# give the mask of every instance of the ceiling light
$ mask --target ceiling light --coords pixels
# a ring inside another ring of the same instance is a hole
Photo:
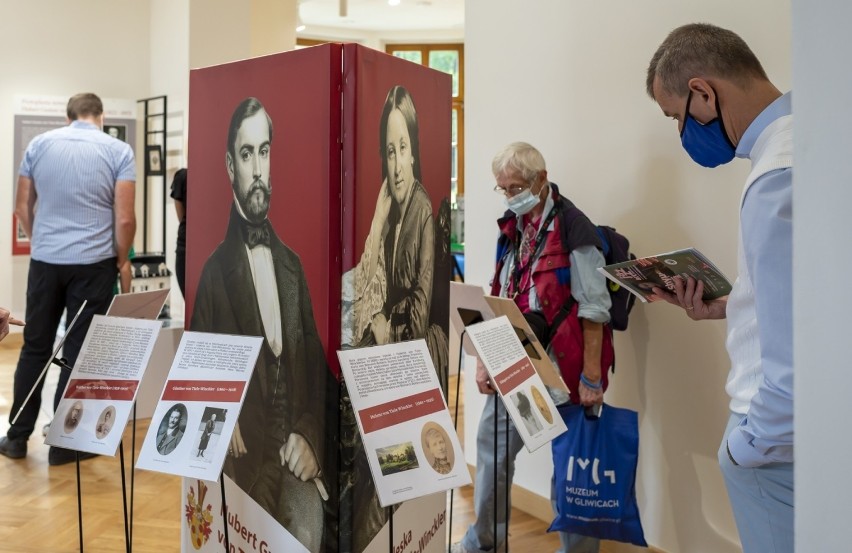
[[[401,0],[388,0],[388,4],[391,6],[395,6],[399,5]]]

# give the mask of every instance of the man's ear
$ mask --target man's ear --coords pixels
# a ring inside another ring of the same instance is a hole
[[[226,154],[226,166],[230,181],[232,184],[234,181],[235,170],[234,167],[234,160],[229,150]]]
[[[690,112],[698,121],[703,124],[721,115],[716,113],[716,100],[717,90],[706,80],[700,77],[696,77],[689,80],[688,87],[692,94],[690,102]]]

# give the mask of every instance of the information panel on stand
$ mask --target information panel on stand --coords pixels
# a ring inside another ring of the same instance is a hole
[[[97,454],[114,456],[122,437],[122,433],[130,416],[137,392],[162,325],[162,321],[133,319],[95,315],[90,326],[45,441],[49,445]]]
[[[412,341],[337,352],[380,501],[383,507],[418,497],[470,484],[470,476],[425,340]]]
[[[262,342],[260,337],[239,336],[194,332],[184,332],[160,399],[144,441],[136,467],[144,469],[218,482],[237,420]]]
[[[499,394],[527,449],[531,452],[554,439],[567,429],[542,381],[526,353],[511,324],[505,315],[497,318],[467,327],[468,333],[490,377],[491,381]]]

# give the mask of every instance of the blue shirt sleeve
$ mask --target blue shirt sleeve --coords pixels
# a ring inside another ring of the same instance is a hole
[[[116,162],[117,170],[117,181],[136,181],[136,176],[135,161],[133,152],[129,145],[120,142],[121,148]]]
[[[765,174],[753,183],[747,192],[741,211],[741,228],[745,260],[754,291],[763,380],[750,404],[748,414],[728,437],[728,448],[735,461],[746,468],[773,462],[793,462],[793,347],[792,316],[792,169],[782,169]]]
[[[32,180],[33,163],[41,141],[41,134],[32,139],[25,152],[20,164],[19,171],[19,175]]]
[[[611,302],[606,283],[606,279],[597,269],[605,265],[605,260],[600,250],[594,246],[581,246],[571,251],[570,255],[571,267],[571,292],[578,305],[578,317],[599,323],[609,323]]]

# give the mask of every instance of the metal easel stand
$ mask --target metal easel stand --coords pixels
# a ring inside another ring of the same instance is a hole
[[[123,439],[120,442],[120,446],[119,450],[120,454],[120,464],[122,488],[122,497],[124,521],[126,552],[131,553],[132,549],[132,540],[130,530],[128,511],[128,506],[126,485],[125,466]],[[135,469],[131,466],[131,472]],[[78,471],[79,469],[79,460],[78,462]]]
[[[459,363],[457,375],[456,396],[455,395],[456,400],[453,418],[454,424],[454,430],[457,431],[458,427],[458,417],[460,394],[460,384],[462,372],[462,362],[464,338],[466,334],[466,327],[459,336]],[[448,539],[447,552],[449,553],[452,545],[452,527],[454,500],[454,489],[450,489],[450,501],[448,527]]]
[[[460,378],[462,371],[462,359],[464,338],[466,333],[466,329],[460,334],[459,359],[459,366],[456,390],[456,401],[454,411],[454,430],[458,429],[458,414],[460,398]],[[497,516],[498,488],[498,468],[495,461],[494,468],[494,527],[493,534],[496,542],[498,530]],[[495,407],[494,428],[494,457],[496,462],[498,451],[498,431],[499,395],[495,390],[494,397]],[[509,491],[508,480],[505,494],[506,522],[504,543],[506,553],[509,551]],[[448,542],[447,549],[449,553],[452,545],[452,525],[454,501],[454,489],[450,490],[450,502],[448,526]],[[506,441],[505,446],[507,459],[509,452],[509,418],[507,411],[505,426]]]
[[[499,468],[496,462],[498,451],[499,401],[500,403],[499,395],[495,389],[494,397],[495,407],[494,430],[494,506],[494,527],[493,532],[496,548],[498,529],[498,515],[499,487],[498,476]],[[509,553],[509,532],[510,504],[509,500],[510,494],[508,478],[508,472],[506,478],[504,494],[505,516],[505,524],[504,547],[505,553]],[[510,421],[508,411],[504,408],[506,412],[505,427],[505,452],[507,461],[509,454],[509,439]]]
[[[394,544],[393,510],[393,505],[386,508],[388,513],[389,527],[389,552],[394,553],[394,549],[395,543]]]
[[[220,480],[222,503],[222,507],[224,526],[224,539],[225,549],[226,553],[230,553],[230,548],[228,528],[228,513],[225,489],[224,476],[224,472],[220,472]]]

